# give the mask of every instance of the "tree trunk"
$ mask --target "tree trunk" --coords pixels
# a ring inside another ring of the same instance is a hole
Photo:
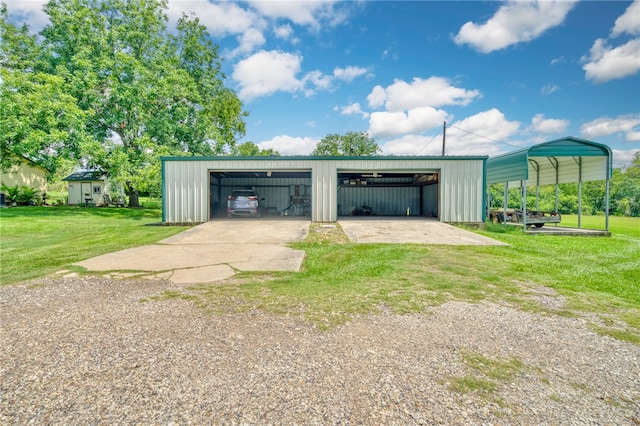
[[[129,198],[128,208],[136,208],[140,207],[139,200],[139,191],[137,190],[132,189],[128,184],[127,187],[126,191]]]

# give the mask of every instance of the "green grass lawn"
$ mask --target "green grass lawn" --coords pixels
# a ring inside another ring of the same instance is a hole
[[[476,232],[510,244],[510,246],[430,246],[410,244],[345,244],[338,236],[335,243],[317,237],[312,230],[307,241],[293,246],[307,252],[303,270],[296,273],[242,274],[225,285],[209,285],[195,286],[185,293],[164,295],[168,297],[185,297],[186,293],[204,307],[215,312],[258,309],[300,315],[322,327],[329,327],[347,321],[355,315],[378,312],[382,308],[399,313],[418,312],[451,300],[476,302],[485,300],[509,304],[528,311],[570,316],[579,315],[595,316],[594,325],[599,331],[622,339],[640,343],[640,218],[611,218],[612,237],[592,237],[525,235],[520,228],[492,225]],[[547,296],[543,290],[548,287],[555,290],[557,298],[564,298],[565,302],[561,308],[549,307],[539,301]]]
[[[160,209],[95,208],[73,207],[15,207],[0,210],[0,282],[4,285],[26,280],[54,272],[66,267],[75,262],[110,252],[155,242],[184,230],[184,227],[146,226],[161,221]]]
[[[347,242],[337,226],[335,235],[319,234],[323,228],[312,226],[307,241],[292,245],[307,252],[303,268],[300,272],[260,273],[242,273],[223,283],[194,286],[183,291],[161,294],[158,298],[182,298],[194,301],[211,312],[244,311],[254,309],[298,315],[322,327],[330,327],[347,321],[355,315],[379,312],[383,308],[399,313],[422,312],[450,300],[474,302],[491,301],[545,314],[589,317],[595,329],[621,339],[640,343],[640,218],[611,217],[610,222],[611,237],[593,237],[525,235],[520,228],[490,224],[478,233],[508,243],[510,246],[450,246],[406,244],[355,244]],[[160,211],[155,209],[23,207],[0,210],[0,255],[2,284],[9,284],[52,273],[67,267],[72,263],[104,253],[155,242],[186,229],[182,227],[144,226],[160,221]],[[544,297],[563,298],[566,302],[561,307],[544,305]],[[600,221],[601,217],[583,217],[583,226]],[[549,296],[540,290],[552,288],[558,294]],[[563,215],[563,224],[569,224],[575,218]]]

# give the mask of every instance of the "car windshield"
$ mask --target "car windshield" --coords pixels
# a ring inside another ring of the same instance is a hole
[[[256,193],[253,191],[248,190],[246,191],[234,191],[232,194],[232,196],[237,197],[249,197],[256,196]]]

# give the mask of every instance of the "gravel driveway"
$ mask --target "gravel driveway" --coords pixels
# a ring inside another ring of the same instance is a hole
[[[49,424],[429,424],[640,424],[640,347],[594,334],[582,319],[534,315],[499,305],[451,302],[425,313],[400,316],[386,313],[361,317],[343,326],[323,333],[298,318],[260,313],[209,315],[185,300],[140,303],[140,299],[180,285],[164,281],[131,281],[89,277],[76,277],[67,279],[45,278],[23,285],[0,287],[0,360],[2,368],[0,423],[4,425]],[[464,359],[473,353],[492,359],[517,359],[523,364],[512,378],[494,381],[498,385],[493,392],[451,390],[456,379],[467,377],[483,378]]]

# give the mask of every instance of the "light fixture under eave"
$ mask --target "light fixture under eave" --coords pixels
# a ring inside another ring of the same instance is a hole
[[[375,172],[372,174],[363,174],[362,177],[373,178],[383,177],[382,176],[382,174],[377,174],[379,173]]]
[[[266,177],[270,177],[268,178],[272,177],[272,171],[267,171],[266,175],[268,176]]]

